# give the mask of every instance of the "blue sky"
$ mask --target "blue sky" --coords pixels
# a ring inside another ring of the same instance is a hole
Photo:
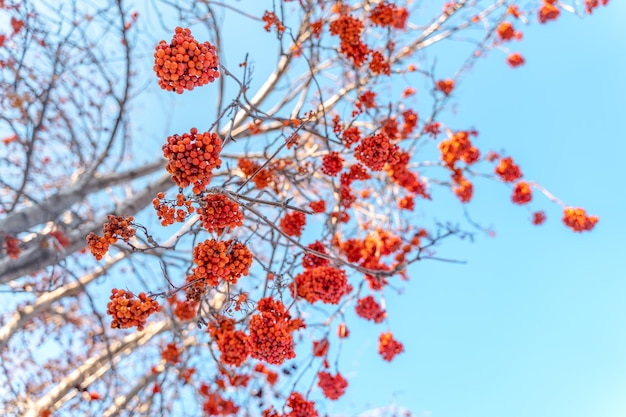
[[[336,415],[352,415],[396,403],[420,417],[617,417],[626,414],[626,306],[622,298],[626,291],[626,277],[622,263],[626,226],[621,168],[626,149],[626,56],[625,2],[615,1],[582,20],[564,12],[557,22],[523,27],[524,40],[512,46],[526,57],[526,65],[512,71],[504,62],[505,54],[494,50],[479,62],[455,89],[452,102],[457,112],[445,114],[445,123],[458,128],[474,127],[481,133],[476,142],[482,149],[502,151],[519,163],[526,178],[540,183],[564,201],[601,217],[593,233],[576,234],[561,224],[562,209],[536,192],[530,208],[510,204],[510,188],[500,183],[476,181],[474,200],[467,207],[473,220],[495,231],[495,238],[478,232],[476,242],[448,241],[438,250],[441,256],[467,261],[464,265],[425,261],[410,269],[411,281],[400,296],[385,294],[390,327],[406,351],[388,364],[377,355],[377,338],[386,326],[354,321],[350,325],[354,336],[346,340],[339,369],[350,380],[347,395],[326,410]],[[177,100],[177,113],[170,131],[187,131],[190,124],[205,127],[196,121],[214,117],[212,110],[197,105],[202,93],[195,91]],[[249,37],[245,33],[258,33],[258,27],[235,27],[226,22],[232,36],[224,36],[227,47],[253,52],[265,42],[263,36]],[[432,204],[439,220],[463,219],[462,207],[450,193],[440,192]],[[549,221],[538,228],[529,221],[533,210],[545,210]],[[258,82],[263,82],[264,62],[256,61]],[[447,65],[442,56],[438,62],[442,69]]]

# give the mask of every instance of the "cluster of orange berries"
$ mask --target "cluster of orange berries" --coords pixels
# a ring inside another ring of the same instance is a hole
[[[239,366],[243,364],[249,355],[249,347],[247,343],[247,335],[242,330],[235,330],[235,320],[220,316],[216,323],[210,323],[207,330],[216,343],[221,353],[220,361],[226,365]]]
[[[543,0],[543,3],[539,11],[538,19],[541,24],[545,23],[549,20],[556,20],[560,14],[560,10],[556,4],[558,0]]]
[[[361,136],[359,128],[355,126],[345,129],[342,133],[342,138],[344,145],[348,148],[350,148],[353,144],[358,142],[361,138]]]
[[[206,389],[200,391],[206,398],[202,407],[203,412],[208,416],[230,416],[238,414],[240,407],[236,405],[231,399],[226,400],[217,392],[212,392],[208,391],[208,386],[205,385]]]
[[[402,7],[398,7],[394,3],[383,1],[371,10],[369,17],[370,21],[375,25],[383,27],[391,26],[397,29],[404,29],[406,26],[406,22],[408,18],[408,11]]]
[[[134,219],[132,216],[127,217],[111,215],[106,216],[108,221],[103,225],[103,237],[97,235],[93,232],[89,233],[86,239],[91,252],[97,260],[101,260],[103,256],[107,253],[110,245],[116,243],[118,239],[122,239],[123,241],[128,243],[130,239],[137,233],[133,227],[132,228]]]
[[[530,186],[531,185],[524,181],[520,181],[515,185],[513,193],[512,198],[513,203],[522,205],[529,203],[532,199],[532,191]]]
[[[439,146],[443,160],[449,168],[453,169],[456,163],[460,160],[464,161],[468,166],[474,163],[480,158],[480,152],[477,148],[473,146],[470,140],[470,135],[477,133],[465,131],[458,131],[450,138],[441,142]]]
[[[566,226],[577,232],[588,231],[592,230],[599,219],[598,216],[588,216],[585,210],[581,208],[566,207],[564,211],[563,221]]]
[[[193,319],[197,316],[198,307],[197,303],[193,301],[183,300],[176,300],[174,306],[173,313],[175,317],[182,321],[188,321]]]
[[[523,65],[525,63],[525,59],[524,58],[521,54],[517,53],[513,53],[509,55],[508,54],[507,60],[508,64],[513,68]]]
[[[322,266],[326,266],[330,263],[330,259],[323,258],[311,253],[306,253],[303,257],[302,264],[305,269],[315,268]],[[311,249],[324,254],[327,254],[325,245],[319,241],[317,241],[306,246]]]
[[[297,392],[293,392],[288,399],[287,406],[291,408],[291,412],[285,417],[317,417],[318,413],[315,408],[314,402],[306,400],[301,394]]]
[[[206,279],[207,284],[213,286],[218,285],[218,280],[223,279],[234,285],[241,276],[248,275],[249,269],[252,263],[252,255],[245,244],[231,240],[227,240],[219,241],[214,239],[210,239],[200,243],[194,248],[193,255],[193,261],[197,266],[193,270],[193,275],[197,278],[201,278]]]
[[[136,327],[140,332],[144,328],[146,321],[151,314],[160,311],[161,308],[156,300],[141,292],[136,299],[132,292],[114,288],[110,297],[110,301],[107,306],[107,314],[112,316],[111,328],[125,328]]]
[[[225,194],[208,194],[203,200],[202,207],[198,209],[198,213],[205,229],[210,232],[214,232],[221,234],[227,227],[231,229],[243,225],[243,214],[238,204],[231,200]]]
[[[386,312],[382,308],[372,295],[365,297],[358,300],[355,309],[357,315],[367,320],[373,321],[376,323],[380,323],[384,320],[386,316]]]
[[[330,152],[323,157],[321,171],[325,174],[330,176],[334,176],[338,174],[342,169],[344,160],[340,157],[338,152]]]
[[[285,27],[282,23],[277,17],[274,12],[266,11],[261,19],[265,22],[264,29],[268,32],[270,32],[272,26],[275,26],[278,33],[282,33],[285,31]]]
[[[368,46],[361,41],[361,36],[364,26],[361,20],[347,14],[343,14],[338,18],[330,23],[330,31],[332,36],[339,36],[340,40],[340,52],[352,60],[355,66],[360,67],[365,61],[369,53]]]
[[[318,213],[322,213],[326,211],[326,204],[324,200],[320,200],[318,201],[314,201],[310,203],[309,202],[309,206],[313,212]]]
[[[376,134],[365,138],[361,142],[355,149],[355,158],[373,171],[382,171],[386,163],[394,164],[398,157],[398,146],[391,143],[390,139],[387,135],[381,134]]]
[[[538,211],[533,213],[533,217],[532,222],[534,225],[540,225],[544,223],[546,219],[546,216],[544,212],[542,211]]]
[[[455,185],[452,190],[462,203],[466,203],[470,201],[473,195],[473,184],[463,176],[462,171],[458,169],[454,169],[452,176],[452,180],[454,181]]]
[[[302,212],[297,211],[292,213],[288,213],[281,219],[280,224],[281,229],[286,235],[291,236],[297,237],[301,235],[304,227],[306,224],[306,215]]]
[[[390,361],[398,354],[402,353],[404,350],[403,344],[394,339],[391,332],[387,332],[381,334],[379,338],[379,353],[385,361]]]
[[[154,71],[159,79],[158,83],[161,88],[168,91],[174,91],[180,94],[185,90],[192,90],[196,87],[204,85],[214,81],[219,75],[218,69],[219,63],[215,47],[208,42],[198,43],[191,34],[188,28],[176,27],[174,35],[170,44],[162,39],[157,46],[154,55]]]
[[[192,205],[192,201],[186,199],[182,193],[178,193],[176,197],[176,201],[169,201],[165,200],[165,195],[163,192],[159,192],[156,198],[151,201],[162,226],[172,225],[175,222],[184,222],[188,215],[194,212],[195,209]]]
[[[303,272],[297,275],[289,287],[293,297],[299,296],[305,299],[310,303],[314,303],[318,301],[329,304],[338,304],[342,297],[352,291],[353,287],[348,283],[345,271],[341,269],[328,266],[320,266],[315,268],[307,269]]]
[[[436,82],[436,89],[440,91],[445,95],[448,96],[453,91],[455,84],[454,80],[450,79],[445,79],[447,80],[440,80]]]
[[[280,365],[286,360],[294,358],[295,356],[293,337],[293,332],[298,329],[306,326],[301,319],[292,319],[290,314],[280,300],[275,300],[271,297],[260,299],[257,305],[259,313],[250,318],[249,326],[250,334],[248,338],[248,342],[250,350],[250,355],[254,358],[264,361],[271,364]]]
[[[591,14],[593,10],[594,9],[598,7],[600,3],[604,6],[608,5],[608,0],[585,0],[585,7],[586,13]]]
[[[522,177],[522,173],[518,165],[514,163],[511,157],[510,157],[500,159],[500,163],[495,169],[495,173],[505,182],[514,182]]]
[[[17,259],[21,251],[19,246],[20,240],[15,237],[8,234],[4,236],[3,246],[4,250],[10,259]]]
[[[403,112],[402,114],[404,121],[402,128],[401,134],[403,138],[407,138],[415,129],[417,127],[418,119],[418,114],[410,109]]]
[[[247,177],[249,177],[256,173],[256,174],[252,180],[255,184],[256,188],[261,189],[265,188],[271,184],[274,180],[273,173],[269,170],[265,168],[261,169],[258,173],[257,171],[261,167],[258,163],[245,158],[241,158],[238,162],[238,166]]]
[[[161,353],[161,357],[168,362],[173,364],[177,364],[180,360],[180,352],[177,347],[178,346],[174,343],[168,343],[165,349],[163,349]]]
[[[419,180],[418,174],[409,170],[410,155],[406,152],[399,152],[397,160],[393,163],[388,164],[385,166],[385,170],[393,182],[397,184],[413,194],[419,195],[425,198],[431,198],[426,191],[426,188],[423,182]]]
[[[196,128],[191,128],[190,133],[186,133],[181,136],[177,134],[168,137],[167,143],[163,146],[163,152],[164,156],[168,161],[166,169],[172,176],[173,181],[180,187],[186,187],[193,184],[193,193],[198,194],[204,190],[210,181],[212,176],[212,170],[221,166],[221,160],[219,155],[222,149],[223,140],[215,133],[205,132],[200,134]]]
[[[369,68],[373,74],[383,74],[389,76],[391,72],[390,64],[385,58],[381,52],[377,51],[371,51],[371,59],[369,63]]]
[[[334,376],[327,372],[321,371],[318,374],[318,385],[322,390],[325,397],[331,400],[336,400],[340,398],[344,394],[346,389],[348,385],[347,381],[339,372]]]
[[[503,22],[497,27],[496,32],[499,38],[503,41],[509,41],[515,38],[515,39],[520,40],[522,37],[522,33],[515,30],[511,22]]]

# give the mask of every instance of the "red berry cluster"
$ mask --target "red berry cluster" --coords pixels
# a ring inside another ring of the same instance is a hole
[[[507,63],[513,68],[523,65],[525,63],[525,59],[524,58],[521,54],[517,53],[511,53],[507,58]]]
[[[538,21],[543,24],[550,20],[556,20],[560,14],[558,6],[554,4],[557,3],[557,0],[544,0],[542,6],[539,10]]]
[[[595,225],[599,220],[598,216],[587,216],[585,209],[569,207],[564,209],[563,221],[566,226],[577,232],[588,231],[592,230]]]
[[[200,243],[194,248],[193,255],[193,261],[197,266],[193,270],[193,275],[197,278],[205,279],[207,285],[213,286],[217,286],[220,279],[225,280],[234,285],[240,277],[247,275],[252,262],[252,255],[248,249],[244,244],[230,240],[220,241],[214,239],[210,239]]]
[[[172,225],[175,222],[184,222],[187,217],[187,215],[192,213],[196,210],[192,205],[192,201],[186,199],[182,193],[178,193],[176,197],[176,201],[171,201],[165,200],[165,195],[160,191],[152,202],[154,208],[162,226]]]
[[[301,394],[297,392],[293,392],[288,399],[287,406],[291,408],[291,412],[285,417],[318,417],[318,412],[316,411],[314,402],[306,400]]]
[[[444,140],[438,145],[441,152],[442,159],[450,169],[454,169],[457,162],[461,160],[470,165],[476,162],[480,156],[479,150],[473,146],[470,140],[470,134],[476,134],[466,131],[459,131],[446,140]]]
[[[212,392],[208,390],[208,386],[204,385],[204,389],[199,390],[206,399],[203,404],[202,409],[206,416],[230,416],[238,414],[240,407],[236,405],[231,399],[226,400],[217,392]]]
[[[334,376],[327,372],[321,371],[318,374],[318,385],[322,390],[325,397],[331,400],[336,400],[340,398],[344,394],[346,389],[348,385],[347,381],[339,372]]]
[[[544,223],[546,219],[546,216],[544,212],[543,211],[533,212],[533,217],[532,221],[534,225],[540,225]]]
[[[462,171],[458,169],[454,169],[452,176],[452,179],[456,185],[453,187],[453,191],[462,203],[466,203],[470,201],[473,195],[473,184],[463,176]]]
[[[160,307],[157,301],[147,295],[143,292],[139,294],[137,300],[132,292],[114,288],[110,297],[110,301],[107,306],[107,314],[112,316],[111,328],[124,328],[137,327],[138,330],[143,330],[147,319],[153,313],[160,311]]]
[[[305,269],[315,268],[321,266],[327,266],[330,262],[330,260],[315,255],[310,253],[306,253],[303,257],[302,264]],[[308,248],[324,254],[326,254],[326,248],[324,244],[319,241],[315,241],[317,242],[312,243],[307,246]]]
[[[3,246],[4,250],[10,259],[17,259],[21,251],[19,247],[20,240],[15,237],[8,234],[4,236]]]
[[[245,158],[241,158],[238,162],[238,166],[247,177],[252,176],[256,171],[256,174],[253,179],[253,181],[255,184],[256,188],[261,189],[265,188],[271,184],[274,180],[273,174],[269,169],[264,168],[257,172],[260,166],[258,163]]]
[[[197,194],[204,190],[210,181],[212,176],[211,171],[215,168],[219,168],[222,162],[219,156],[222,149],[222,139],[215,133],[205,132],[200,134],[196,128],[191,128],[190,133],[186,133],[181,136],[177,134],[169,137],[167,142],[163,147],[163,153],[168,162],[165,169],[172,175],[173,181],[180,187],[186,187],[193,184],[193,192]]]
[[[273,386],[277,382],[278,378],[278,374],[277,373],[272,371],[266,367],[261,363],[257,363],[255,366],[254,370],[257,372],[262,374],[266,376],[266,380],[269,384]]]
[[[196,87],[204,85],[214,81],[219,75],[218,69],[219,63],[215,47],[208,42],[198,43],[191,34],[190,29],[177,27],[169,45],[165,40],[161,40],[157,46],[154,56],[154,70],[159,80],[159,85],[162,89],[182,94],[184,90],[192,90]]]
[[[515,30],[511,22],[503,22],[496,28],[496,33],[502,41],[509,41],[514,38],[520,40],[522,37],[522,33]]]
[[[501,159],[499,164],[495,170],[496,174],[505,182],[513,182],[521,178],[522,174],[520,169],[518,165],[514,163],[511,157]]]
[[[208,327],[208,331],[216,343],[221,353],[220,361],[226,365],[239,366],[243,364],[249,355],[249,346],[247,342],[248,337],[242,330],[235,330],[235,320],[220,316],[216,323],[210,323]]]
[[[374,171],[381,171],[387,163],[393,164],[398,159],[398,146],[391,143],[390,139],[387,135],[381,134],[375,134],[375,135],[364,138],[361,142],[355,149],[355,158]]]
[[[280,300],[275,300],[271,297],[260,299],[257,305],[259,313],[251,317],[249,324],[250,334],[248,338],[248,343],[250,350],[250,355],[254,358],[264,361],[271,364],[280,365],[286,360],[294,358],[295,356],[293,337],[292,332],[298,329],[305,327],[304,322],[299,319],[293,319]]]
[[[448,96],[453,91],[455,84],[454,80],[450,79],[445,79],[447,80],[440,80],[436,82],[436,89],[440,91],[445,95]]]
[[[168,362],[173,364],[177,364],[180,360],[180,352],[177,347],[175,343],[169,343],[166,347],[161,353],[161,357]]]
[[[238,204],[231,200],[226,195],[220,194],[208,194],[203,200],[202,207],[197,211],[205,229],[212,232],[222,233],[226,227],[231,229],[243,225],[243,215]]]
[[[394,3],[383,1],[371,10],[369,17],[370,21],[375,25],[383,27],[391,26],[397,29],[403,29],[406,27],[406,23],[408,16],[408,11],[402,7],[397,7]]]
[[[425,198],[430,198],[427,192],[424,183],[419,180],[418,174],[409,170],[410,155],[406,152],[399,152],[397,160],[393,163],[385,165],[385,170],[393,182],[397,184],[413,194],[419,195]]]
[[[130,239],[137,233],[133,227],[132,228],[134,219],[132,216],[127,217],[117,216],[111,214],[107,216],[107,221],[103,226],[103,237],[99,236],[92,232],[86,237],[88,246],[91,252],[97,260],[101,260],[104,255],[108,252],[109,245],[116,243],[119,238],[128,243]]]
[[[512,197],[511,198],[513,203],[522,205],[526,204],[532,200],[532,191],[530,186],[527,182],[521,181],[515,185]]]
[[[192,320],[196,317],[198,309],[197,303],[190,301],[181,301],[177,300],[174,307],[173,313],[179,320],[183,321],[187,321]]]
[[[390,361],[398,354],[402,353],[404,350],[402,343],[395,340],[391,332],[382,333],[379,338],[379,353],[385,361]]]
[[[348,128],[344,130],[342,134],[342,138],[343,142],[347,148],[350,148],[353,144],[358,142],[361,138],[361,136],[359,128],[355,126]]]
[[[316,201],[309,203],[309,206],[313,212],[317,213],[321,213],[325,212],[326,209],[326,205],[324,200],[318,200],[320,201]]]
[[[373,321],[376,323],[380,323],[384,320],[386,316],[385,312],[377,301],[376,301],[372,295],[359,299],[355,308],[357,315],[368,320]]]
[[[293,236],[297,237],[301,235],[304,227],[306,223],[306,215],[302,212],[297,211],[292,213],[288,213],[281,219],[280,224],[281,229],[285,234],[289,236]]]
[[[369,67],[373,74],[383,74],[389,76],[391,71],[390,65],[381,52],[377,51],[371,51],[371,61],[370,59]]]
[[[360,67],[365,61],[369,52],[367,45],[361,41],[361,36],[364,26],[361,20],[347,14],[343,14],[338,18],[330,23],[330,31],[332,36],[339,36],[340,40],[340,52],[352,60],[355,66]]]
[[[268,32],[270,32],[272,26],[275,26],[278,33],[282,33],[285,31],[285,27],[282,23],[277,17],[274,12],[265,11],[264,15],[261,19],[265,22],[264,29]]]
[[[330,176],[334,176],[338,174],[342,169],[344,160],[340,157],[338,152],[330,152],[323,157],[321,171],[325,174]]]
[[[608,0],[585,0],[585,10],[587,14],[591,14],[593,10],[594,9],[598,7],[600,3],[604,6],[608,5]]]
[[[322,266],[310,269],[306,269],[303,273],[297,275],[289,287],[293,297],[294,296],[302,297],[312,304],[318,301],[329,304],[338,304],[342,297],[352,291],[352,287],[347,281],[346,274],[344,270],[328,266]]]
[[[406,138],[414,131],[417,126],[418,120],[418,114],[412,110],[408,109],[402,113],[404,121],[402,128],[401,134],[402,138]]]

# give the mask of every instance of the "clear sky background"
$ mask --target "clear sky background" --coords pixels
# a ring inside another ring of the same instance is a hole
[[[350,379],[347,394],[326,410],[334,415],[354,415],[395,403],[421,417],[616,417],[626,415],[626,273],[624,269],[626,230],[623,161],[626,151],[626,3],[616,0],[582,20],[567,13],[547,24],[523,27],[524,40],[511,46],[526,57],[526,65],[512,70],[504,63],[505,55],[494,50],[487,59],[480,60],[454,91],[455,114],[447,113],[442,119],[452,127],[475,128],[481,133],[476,142],[481,149],[504,151],[519,163],[527,180],[536,180],[568,204],[600,216],[600,222],[591,233],[578,234],[562,226],[562,208],[535,192],[530,208],[510,204],[510,187],[489,181],[476,181],[474,198],[467,208],[473,220],[495,231],[495,238],[479,232],[475,241],[446,241],[438,251],[441,256],[467,261],[464,265],[425,261],[410,269],[411,280],[401,297],[387,291],[386,298],[390,327],[406,351],[387,364],[377,354],[378,335],[386,326],[355,320],[348,323],[354,336],[345,341],[339,370]],[[213,111],[197,104],[201,93],[195,91],[182,98],[170,131],[185,131],[201,117],[214,117]],[[450,193],[439,192],[433,203],[439,220],[463,219],[463,208]],[[263,38],[245,35],[258,33],[259,27],[229,27],[239,35],[224,36],[228,46],[251,52]],[[530,219],[533,210],[545,210],[549,221],[540,227],[532,226]],[[245,10],[259,9],[262,16],[262,3]],[[262,75],[263,62],[256,62]]]

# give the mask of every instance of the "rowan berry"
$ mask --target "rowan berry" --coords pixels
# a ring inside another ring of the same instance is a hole
[[[340,157],[338,152],[330,152],[323,157],[321,171],[325,174],[331,176],[336,176],[342,169],[344,160]]]
[[[255,366],[254,370],[259,373],[263,374],[266,376],[266,380],[271,386],[275,385],[278,379],[278,375],[277,373],[272,371],[266,367],[261,363],[257,363]]]
[[[205,189],[212,177],[212,170],[221,166],[221,160],[219,156],[222,149],[223,140],[216,134],[208,132],[198,133],[197,128],[192,128],[190,133],[185,133],[181,136],[177,134],[168,137],[167,143],[163,146],[163,153],[168,162],[165,169],[172,175],[173,181],[180,187],[186,187],[193,184],[193,190],[194,194],[198,194]]]
[[[379,352],[385,361],[390,361],[398,354],[402,353],[404,350],[402,343],[395,340],[391,332],[382,333],[379,338]]]
[[[521,181],[515,185],[513,193],[512,198],[513,203],[522,205],[526,204],[532,200],[532,191],[530,186],[527,182]]]
[[[436,89],[440,91],[445,95],[448,96],[453,91],[455,84],[454,80],[450,79],[445,79],[447,80],[440,80],[436,82]]]
[[[377,301],[376,301],[372,295],[365,297],[358,300],[355,309],[357,315],[368,320],[373,321],[376,323],[380,323],[384,320],[386,316],[385,312]]]
[[[318,213],[322,213],[326,211],[326,205],[324,200],[318,200],[320,201],[316,201],[309,203],[309,206],[313,212]]]
[[[330,260],[325,258],[320,257],[311,253],[305,253],[303,257],[302,264],[305,269],[315,268],[321,266],[327,266],[330,262]],[[319,241],[310,244],[306,247],[321,253],[326,254],[326,246]]]
[[[544,0],[543,4],[539,11],[538,19],[541,24],[545,23],[550,20],[556,20],[560,14],[559,8],[555,5],[553,1]]]
[[[393,3],[384,1],[377,4],[371,11],[369,15],[370,21],[375,25],[383,27],[392,26],[397,29],[403,29],[406,27],[406,23],[408,16],[408,11],[402,7],[398,7]]]
[[[277,17],[274,12],[266,11],[261,19],[265,22],[264,29],[268,32],[270,32],[272,26],[275,26],[278,33],[282,33],[285,31],[285,27],[282,23]]]
[[[373,74],[383,74],[389,76],[391,71],[389,62],[385,58],[381,52],[377,51],[371,51],[371,59],[369,64],[369,68]]]
[[[513,182],[521,178],[522,174],[520,169],[518,165],[514,163],[511,157],[509,157],[500,159],[500,164],[496,167],[495,172],[505,182]]]
[[[8,234],[4,236],[3,247],[6,253],[10,259],[17,259],[21,251],[19,246],[20,240],[13,236]]]
[[[208,327],[208,331],[216,343],[221,353],[220,361],[227,365],[236,366],[242,365],[249,356],[249,346],[247,342],[247,335],[242,330],[235,330],[235,320],[221,316],[219,316],[216,323],[211,322]]]
[[[165,40],[161,40],[157,46],[154,55],[154,71],[159,79],[158,83],[162,89],[182,94],[184,90],[192,90],[196,87],[204,85],[214,81],[219,75],[218,69],[219,63],[215,47],[208,42],[198,43],[191,34],[190,29],[177,27],[169,45]]]
[[[221,234],[226,227],[232,229],[243,225],[243,214],[238,204],[231,200],[225,194],[208,194],[203,200],[201,208],[197,211],[205,229],[210,232],[214,232]]]
[[[124,328],[137,327],[138,330],[143,330],[147,319],[153,313],[160,311],[161,307],[159,306],[158,302],[144,293],[140,293],[136,299],[133,293],[120,289],[114,288],[110,297],[110,301],[107,306],[107,314],[112,316],[111,328]]]
[[[533,212],[533,219],[532,221],[534,225],[540,225],[544,223],[546,219],[546,216],[544,212],[543,211]]]
[[[187,321],[192,320],[196,317],[198,309],[198,304],[193,301],[178,301],[177,299],[174,309],[173,313],[179,320],[183,321]]]
[[[297,211],[292,213],[288,213],[281,219],[280,224],[281,229],[286,235],[291,236],[299,237],[302,233],[304,227],[306,223],[306,215],[302,212]]]
[[[517,53],[513,53],[507,56],[507,63],[513,68],[523,65],[525,63],[525,59],[524,58],[521,54]]]
[[[375,135],[364,138],[361,142],[355,149],[355,158],[371,169],[373,171],[381,171],[387,163],[393,164],[397,160],[399,149],[397,145],[391,143],[390,139],[387,135],[379,134],[375,134]]]
[[[362,42],[360,37],[364,27],[362,21],[348,14],[344,14],[329,24],[330,31],[332,36],[339,36],[340,40],[340,52],[352,60],[356,67],[360,67],[365,61],[369,51],[367,46]]]
[[[133,223],[134,219],[132,216],[126,217],[109,214],[103,226],[103,237],[98,236],[93,232],[89,233],[86,238],[88,246],[91,252],[97,260],[101,260],[104,255],[108,252],[109,245],[116,243],[118,239],[122,239],[126,244],[135,235],[136,231]]]
[[[585,210],[581,208],[566,207],[564,211],[563,221],[566,226],[577,232],[589,231],[592,230],[599,219],[598,216],[588,216]]]
[[[318,385],[322,390],[325,397],[331,400],[336,400],[343,396],[348,385],[347,381],[339,372],[334,376],[327,372],[321,371],[318,374]]]
[[[175,343],[171,343],[167,344],[166,348],[161,351],[161,357],[168,362],[173,364],[177,364],[180,360],[180,352],[177,347]]]
[[[518,33],[520,32],[516,32],[511,22],[503,22],[496,28],[496,33],[502,41],[508,41],[514,38],[519,36]]]
[[[302,273],[297,275],[294,280],[289,286],[291,293],[294,298],[297,296],[305,299],[310,303],[314,303],[318,301],[328,304],[338,304],[342,297],[352,291],[352,287],[347,281],[346,274],[344,270],[328,266],[321,266],[311,269],[307,269]]]
[[[292,392],[287,402],[287,406],[291,408],[291,411],[286,415],[289,417],[318,417],[318,412],[316,411],[314,402],[306,400],[301,394],[297,392]]]
[[[354,126],[344,130],[342,134],[342,138],[344,145],[348,148],[350,148],[354,143],[358,142],[361,138],[360,132],[358,127]]]

